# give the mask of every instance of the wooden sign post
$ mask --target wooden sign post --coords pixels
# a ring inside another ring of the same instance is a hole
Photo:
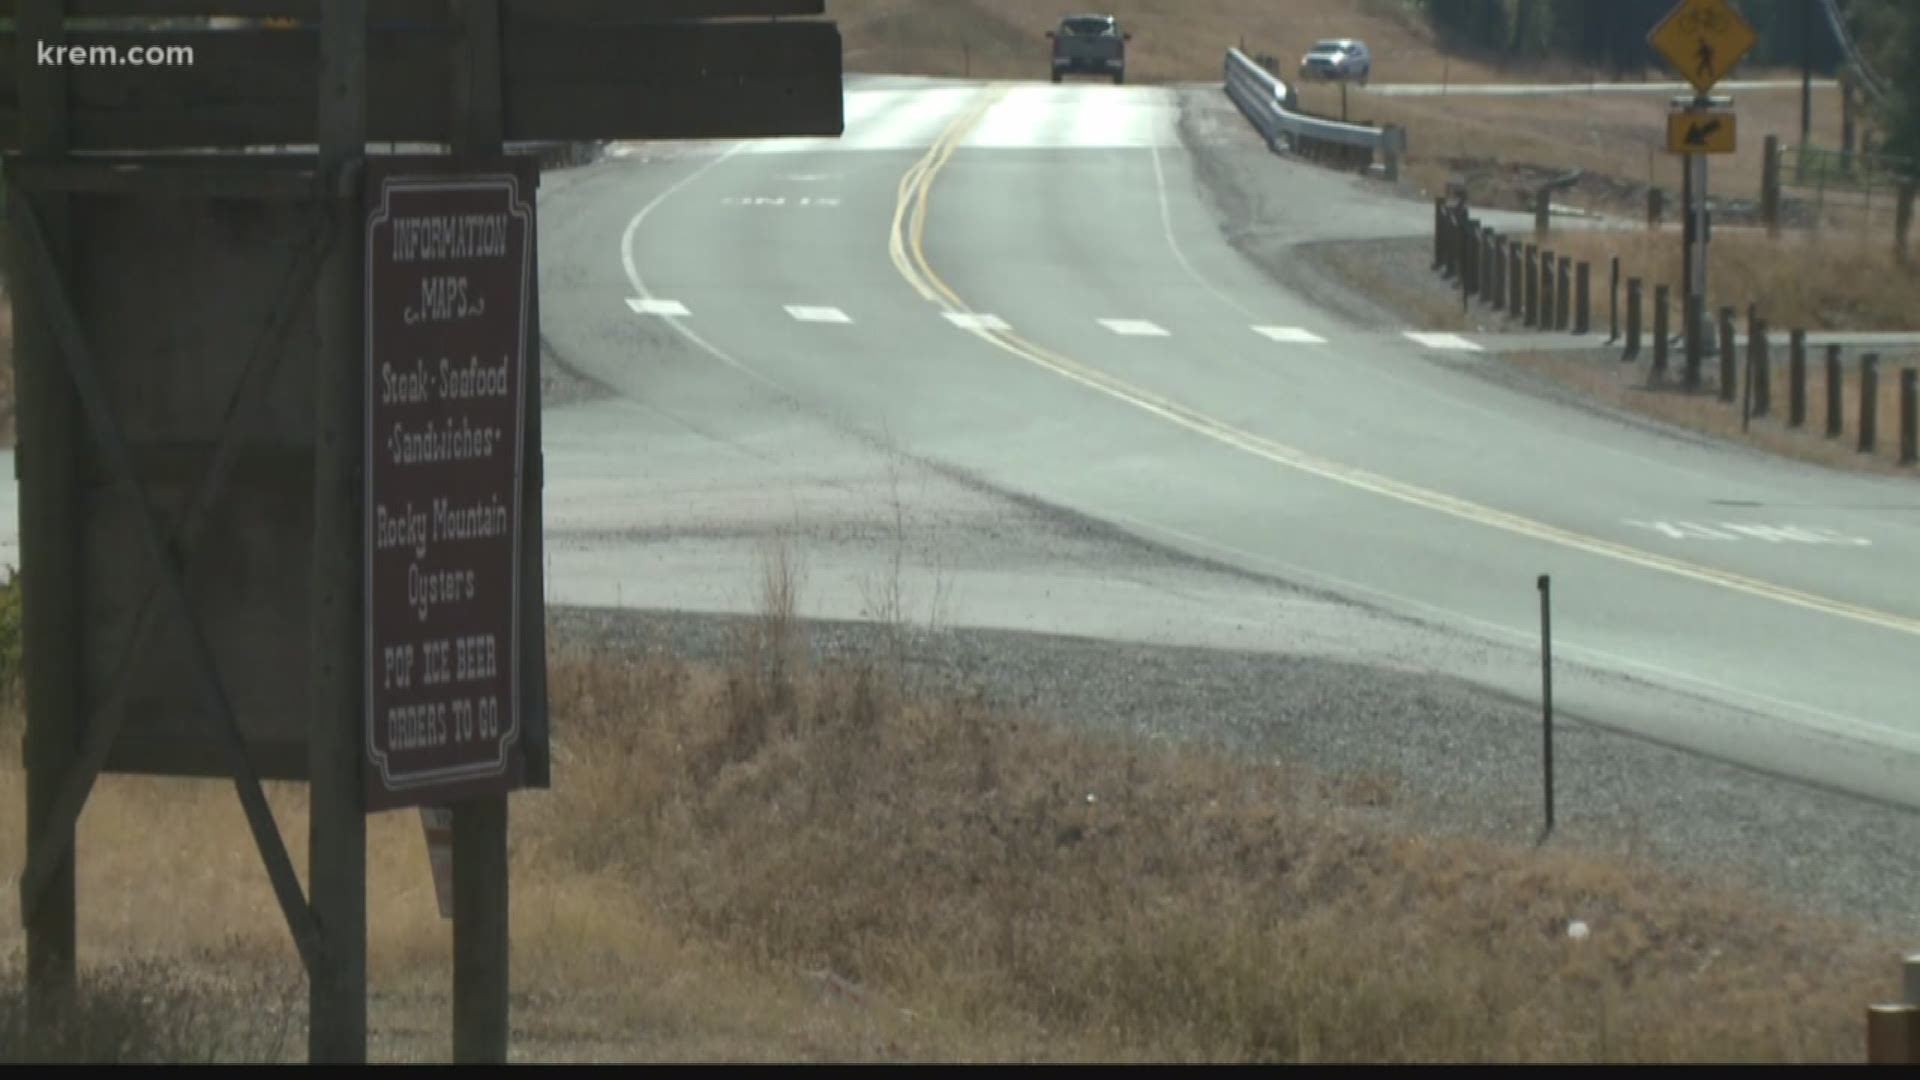
[[[365,814],[408,806],[452,818],[455,1059],[504,1062],[508,1047],[507,794],[550,784],[544,638],[535,168],[513,143],[692,137],[836,136],[843,130],[839,33],[828,21],[708,21],[823,14],[823,0],[0,0],[0,146],[5,148],[15,318],[27,711],[28,859],[20,884],[34,1022],[51,1025],[70,1005],[77,980],[73,826],[101,772],[231,778],[311,984],[310,1060],[362,1062],[367,1050]],[[309,889],[304,891],[262,793],[262,780],[306,781],[311,793]],[[74,49],[192,58],[184,67],[47,62]],[[155,17],[200,18],[208,30],[152,29]],[[403,143],[437,148],[424,156],[374,155],[373,148]]]

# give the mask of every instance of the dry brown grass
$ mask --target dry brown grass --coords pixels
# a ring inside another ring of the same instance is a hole
[[[1709,246],[1709,308],[1732,307],[1744,318],[1748,304],[1756,304],[1769,325],[1782,333],[1796,327],[1811,330],[1920,330],[1920,252],[1908,268],[1896,264],[1890,242],[1854,234],[1784,232],[1777,240],[1760,231],[1716,231]],[[1674,295],[1672,317],[1678,326],[1678,298],[1682,279],[1682,238],[1676,231],[1551,231],[1541,247],[1593,265],[1595,310],[1604,321],[1610,258],[1620,256],[1623,312],[1626,279],[1640,277],[1650,304],[1656,284],[1668,283]]]
[[[1279,56],[1286,73],[1318,38],[1352,36],[1367,40],[1375,56],[1374,81],[1428,83],[1605,82],[1611,75],[1561,60],[1498,64],[1441,48],[1421,14],[1396,0],[1287,0],[1283,5],[1262,0],[1108,0],[1095,8],[1116,15],[1135,36],[1129,50],[1129,78],[1142,82],[1214,81],[1220,77],[1225,48],[1243,46],[1248,53]],[[1048,45],[1044,35],[1069,8],[1036,6],[1028,0],[830,0],[827,14],[841,26],[849,71],[1023,79],[1046,77]],[[1735,78],[1777,77],[1778,73],[1740,70]],[[1653,79],[1670,79],[1666,73],[1648,72]]]
[[[556,1059],[1537,1060],[1858,1059],[1861,1006],[1883,992],[1898,950],[1854,928],[1774,911],[1734,888],[1691,885],[1613,858],[1426,835],[1394,813],[1402,794],[1389,777],[1335,777],[1190,747],[1145,745],[1058,726],[953,690],[914,691],[887,670],[810,661],[791,612],[796,579],[775,559],[765,583],[768,613],[722,666],[689,664],[657,649],[562,652],[552,664],[556,789],[516,797],[513,839],[517,1054]],[[81,824],[82,939],[91,965],[147,955],[225,992],[232,1015],[258,1015],[271,994],[297,968],[227,785],[107,779]],[[369,899],[376,1055],[385,1058],[445,1057],[448,932],[434,906],[416,817],[389,813],[369,821]],[[9,742],[0,788],[11,822],[0,834],[0,863],[11,876],[21,866],[20,773]],[[271,799],[298,862],[303,862],[304,798],[278,786]],[[299,1028],[282,1023],[275,1052],[298,1056]],[[1575,917],[1593,928],[1584,942],[1566,936]]]
[[[1362,36],[1379,56],[1379,79],[1397,81],[1438,81],[1445,71],[1457,79],[1506,81],[1525,76],[1469,60],[1441,56],[1420,17],[1407,15],[1398,4],[1359,0],[1289,0],[1284,6],[1252,0],[1110,0],[1098,9],[1116,15],[1135,36],[1129,50],[1129,79],[1138,82],[1219,80],[1225,49],[1243,44],[1250,53],[1269,52],[1295,62],[1317,38],[1335,35]],[[831,0],[827,13],[842,27],[848,71],[1019,79],[1046,78],[1050,46],[1044,35],[1068,9],[1037,7],[1027,0]]]
[[[1797,429],[1790,424],[1790,365],[1785,341],[1776,337],[1770,353],[1771,408],[1743,426],[1747,352],[1741,347],[1733,403],[1718,399],[1719,359],[1710,356],[1703,365],[1703,389],[1688,393],[1679,386],[1683,360],[1677,348],[1670,357],[1671,368],[1665,380],[1652,381],[1646,354],[1638,364],[1606,362],[1560,354],[1527,354],[1509,357],[1508,361],[1568,385],[1594,400],[1697,431],[1817,464],[1888,474],[1914,475],[1913,467],[1900,465],[1900,404],[1898,391],[1901,366],[1920,366],[1920,354],[1885,354],[1880,366],[1876,416],[1877,436],[1872,453],[1858,450],[1861,410],[1859,365],[1850,359],[1843,362],[1840,389],[1843,429],[1840,438],[1826,438],[1827,388],[1823,350],[1808,350],[1806,423]]]
[[[1455,95],[1431,98],[1389,98],[1352,91],[1348,100],[1351,119],[1403,125],[1409,132],[1407,168],[1415,184],[1437,195],[1450,182],[1470,183],[1476,203],[1523,209],[1522,191],[1509,170],[1527,164],[1552,175],[1578,168],[1611,183],[1592,182],[1554,197],[1555,202],[1644,216],[1644,187],[1660,187],[1668,193],[1670,219],[1674,219],[1682,180],[1680,158],[1665,151],[1665,118],[1669,95],[1656,93],[1567,95],[1513,98]],[[1713,196],[1759,201],[1765,136],[1773,133],[1785,144],[1798,144],[1800,96],[1796,90],[1745,91],[1735,96],[1739,128],[1738,152],[1710,161],[1709,191]],[[1813,141],[1821,146],[1839,146],[1841,122],[1838,90],[1814,90]],[[1301,87],[1302,106],[1325,115],[1339,116],[1338,88],[1308,85]]]
[[[1477,331],[1484,328],[1472,317],[1483,314],[1479,307],[1463,310],[1458,289],[1435,273],[1430,280],[1422,278],[1423,288],[1408,288],[1404,278],[1383,266],[1381,259],[1367,250],[1368,241],[1358,244],[1328,243],[1311,245],[1312,257],[1354,292],[1388,308],[1412,325],[1428,331]],[[1395,248],[1413,249],[1414,244],[1396,244]],[[1410,251],[1404,257],[1409,260],[1420,257]]]

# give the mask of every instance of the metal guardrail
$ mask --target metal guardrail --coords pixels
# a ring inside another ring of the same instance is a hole
[[[1227,50],[1223,73],[1226,92],[1274,149],[1287,148],[1313,156],[1326,156],[1328,151],[1338,148],[1335,156],[1370,162],[1377,155],[1382,161],[1388,180],[1397,180],[1406,142],[1404,129],[1391,125],[1380,128],[1322,119],[1295,112],[1297,97],[1287,85],[1238,49]]]

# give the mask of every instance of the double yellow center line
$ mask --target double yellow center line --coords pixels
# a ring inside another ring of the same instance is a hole
[[[1015,332],[982,326],[972,331],[1013,356],[1217,442],[1293,470],[1472,523],[1732,591],[1919,637],[1920,620],[1840,601],[1728,571],[1689,562],[1566,529],[1323,458],[1242,429],[1024,339]],[[987,88],[947,129],[901,179],[889,242],[890,254],[897,271],[926,300],[954,314],[973,314],[971,307],[938,275],[924,252],[924,238],[932,186],[963,141],[1007,91],[1002,87]]]

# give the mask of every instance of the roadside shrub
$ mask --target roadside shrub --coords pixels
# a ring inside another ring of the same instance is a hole
[[[77,999],[58,1024],[38,1028],[29,1022],[23,970],[16,962],[0,972],[0,1064],[275,1062],[285,1059],[295,1010],[284,992],[265,987],[239,988],[224,994],[190,984],[174,966],[151,960],[123,960],[103,969],[83,970]]]

